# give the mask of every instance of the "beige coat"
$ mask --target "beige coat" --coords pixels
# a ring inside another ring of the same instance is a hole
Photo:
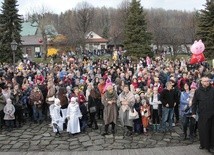
[[[117,91],[113,91],[113,93],[114,93],[112,98],[109,98],[107,95],[107,91],[106,91],[103,96],[102,99],[102,103],[104,106],[103,116],[104,120],[104,124],[106,125],[112,123],[112,122],[116,124],[117,118],[117,102],[116,104],[118,96],[116,92]],[[108,104],[108,101],[113,101],[113,104]]]
[[[129,120],[129,110],[133,108],[135,102],[135,98],[132,92],[130,91],[127,93],[129,94],[125,94],[123,91],[119,96],[118,101],[118,105],[120,109],[119,110],[119,117],[121,121],[122,126],[131,126],[132,128],[133,124],[133,120]],[[122,105],[121,102],[124,101],[124,100],[128,102],[128,105]]]
[[[51,86],[48,86],[48,90],[46,98],[46,102],[49,104],[53,104],[54,103],[54,99],[53,101],[49,101],[49,98],[53,97],[54,95],[55,97],[55,84],[54,86],[53,82]]]

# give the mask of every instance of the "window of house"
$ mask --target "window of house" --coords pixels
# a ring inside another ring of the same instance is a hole
[[[39,47],[35,47],[35,57],[40,58],[41,58],[41,48]]]
[[[101,49],[105,49],[105,45],[101,45]]]
[[[26,54],[31,55],[31,53],[32,49],[29,47],[27,47],[26,50]]]

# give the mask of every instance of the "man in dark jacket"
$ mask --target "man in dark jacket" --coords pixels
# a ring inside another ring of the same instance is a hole
[[[210,150],[214,148],[214,89],[210,84],[210,79],[206,76],[205,76],[201,78],[201,84],[199,88],[200,89],[197,89],[194,95],[192,103],[192,112],[194,119],[196,116],[196,112],[198,107],[198,116],[199,114],[198,127],[199,131],[200,145],[199,149],[206,149],[210,152],[214,150]]]
[[[169,125],[169,130],[172,130],[173,116],[174,112],[174,108],[176,104],[176,98],[175,91],[171,88],[173,88],[172,82],[167,82],[166,85],[166,89],[163,90],[160,95],[160,100],[162,103],[162,129],[160,129],[164,132],[166,132],[166,123],[168,119]]]

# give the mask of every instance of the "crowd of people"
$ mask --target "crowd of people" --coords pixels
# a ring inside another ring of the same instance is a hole
[[[104,130],[101,134],[104,136],[110,133],[116,134],[116,125],[120,122],[124,130],[124,136],[130,136],[134,133],[148,135],[149,132],[169,132],[173,131],[173,126],[181,124],[184,133],[183,140],[189,139],[193,142],[198,128],[201,144],[201,149],[205,148],[209,150],[213,147],[214,133],[214,93],[213,88],[214,70],[203,64],[188,66],[188,62],[184,58],[173,61],[160,56],[153,59],[148,57],[140,59],[135,62],[128,58],[122,58],[116,61],[98,59],[93,61],[89,58],[85,57],[81,59],[73,57],[69,58],[63,58],[60,64],[53,63],[45,64],[41,63],[37,64],[29,61],[21,62],[15,69],[5,64],[0,76],[0,121],[1,129],[4,124],[9,132],[16,127],[20,127],[28,120],[41,124],[45,120],[50,120],[50,126],[53,127],[53,131],[59,136],[62,131],[66,131],[72,135],[82,132],[86,132],[88,127],[94,130],[99,129],[97,119],[103,120]],[[108,127],[111,126],[111,131]]]

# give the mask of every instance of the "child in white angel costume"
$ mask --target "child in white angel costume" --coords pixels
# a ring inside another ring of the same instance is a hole
[[[80,132],[81,131],[80,128],[80,123],[79,118],[83,117],[82,116],[81,112],[80,111],[79,105],[77,101],[77,98],[76,97],[72,97],[68,106],[67,113],[68,124],[67,125],[67,132],[72,133],[70,134],[75,134]]]
[[[57,133],[56,134],[56,135],[60,135],[60,131],[63,131],[63,127],[64,119],[62,116],[60,101],[57,97],[56,99],[55,97],[54,104],[53,103],[50,107],[50,113],[52,121],[53,128],[53,132]]]

